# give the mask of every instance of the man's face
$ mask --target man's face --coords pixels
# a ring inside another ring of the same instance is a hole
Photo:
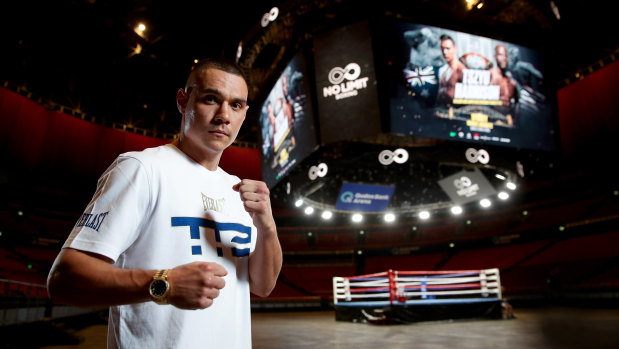
[[[451,63],[454,59],[457,51],[453,41],[448,39],[449,40],[442,40],[440,44],[441,51],[444,58],[447,63]]]
[[[508,65],[508,58],[506,48],[500,45],[495,48],[495,59],[499,68],[504,69],[506,69]]]
[[[288,95],[288,84],[286,75],[285,74],[282,78],[282,86],[284,95]]]
[[[219,153],[232,144],[238,133],[244,120],[248,108],[247,101],[248,91],[247,86],[242,77],[213,68],[207,68],[196,76],[194,83],[188,89],[188,94],[181,89],[177,95],[177,101],[183,117],[181,128],[181,133],[185,139],[204,151]]]

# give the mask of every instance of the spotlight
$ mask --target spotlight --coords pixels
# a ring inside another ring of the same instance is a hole
[[[385,222],[391,222],[395,221],[395,215],[392,213],[389,213],[385,214],[384,218]]]
[[[499,192],[498,194],[498,198],[502,200],[507,200],[509,198],[509,194],[505,192]]]
[[[420,219],[424,219],[424,220],[429,218],[430,216],[430,212],[428,211],[421,211],[418,216],[419,216]]]
[[[352,220],[353,222],[357,222],[357,223],[362,221],[363,220],[363,216],[361,214],[355,213],[354,215],[353,213]]]
[[[303,205],[303,201],[302,199],[298,199],[295,203],[295,207],[299,207]]]
[[[489,199],[483,199],[480,201],[480,205],[485,208],[490,207],[492,203],[491,202]]]
[[[454,206],[450,208],[452,209],[451,210],[452,214],[457,215],[461,214],[463,211],[462,207],[460,206]]]
[[[322,218],[326,220],[330,219],[331,217],[332,219],[333,213],[330,211],[323,211],[321,215]]]
[[[314,208],[310,206],[306,207],[304,211],[306,215],[310,215],[314,212]]]
[[[508,179],[504,176],[498,173],[494,175],[496,176],[495,177],[501,180],[505,180]]]
[[[512,182],[508,182],[506,185],[507,188],[513,191],[514,190],[516,189],[516,185]]]

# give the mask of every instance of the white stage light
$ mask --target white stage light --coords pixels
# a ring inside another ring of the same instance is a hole
[[[430,212],[428,211],[421,211],[418,216],[419,216],[420,219],[424,219],[424,220],[429,218],[430,216]]]
[[[498,194],[498,198],[502,200],[507,200],[509,198],[509,194],[505,192],[499,192]]]
[[[455,215],[458,215],[462,213],[463,211],[462,207],[460,206],[454,206],[452,207],[451,208],[451,213]]]
[[[302,206],[303,205],[303,201],[302,199],[298,199],[295,203],[295,206],[298,207]]]
[[[314,212],[314,208],[310,206],[306,207],[304,211],[306,215],[310,215]]]
[[[483,199],[480,201],[480,205],[485,208],[490,207],[492,203],[491,202],[489,199]]]
[[[506,185],[507,188],[513,191],[514,190],[516,189],[516,185],[512,182],[508,182]]]
[[[395,215],[392,213],[389,213],[385,214],[384,218],[385,222],[391,222],[395,221]]]
[[[362,221],[363,220],[363,216],[361,214],[355,213],[357,214],[353,214],[352,219],[353,222],[357,222],[357,223]]]
[[[330,211],[323,211],[321,215],[322,218],[326,220],[330,219],[331,217],[332,219],[333,213]]]

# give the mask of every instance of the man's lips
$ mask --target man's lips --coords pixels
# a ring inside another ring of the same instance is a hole
[[[225,130],[217,129],[213,129],[208,132],[210,133],[222,136],[228,136],[228,134]]]

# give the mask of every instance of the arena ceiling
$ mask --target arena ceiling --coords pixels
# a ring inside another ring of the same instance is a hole
[[[94,117],[98,123],[121,123],[136,129],[154,130],[160,134],[175,134],[179,120],[174,98],[176,90],[184,84],[184,79],[194,60],[207,56],[218,55],[235,58],[239,42],[243,42],[245,51],[256,49],[256,41],[268,42],[272,52],[260,52],[262,59],[244,62],[253,69],[251,102],[259,106],[264,92],[283,66],[283,61],[299,42],[310,38],[316,33],[356,20],[374,16],[404,18],[424,23],[492,35],[500,39],[510,39],[534,48],[544,48],[556,62],[555,84],[559,87],[599,67],[600,63],[619,49],[611,1],[528,0],[473,0],[474,5],[483,1],[483,7],[467,10],[465,0],[432,1],[428,0],[395,1],[312,0],[235,2],[139,0],[123,1],[99,0],[65,0],[55,1],[14,2],[3,4],[0,43],[4,49],[0,59],[0,79],[21,87],[54,103],[58,103]],[[271,30],[267,39],[264,35],[268,31],[259,24],[263,15],[275,6],[280,8],[279,19],[287,22],[279,26],[279,31]],[[256,113],[259,108],[252,108],[249,119],[238,138],[251,144],[257,142]],[[148,26],[141,36],[134,30],[139,22]]]

